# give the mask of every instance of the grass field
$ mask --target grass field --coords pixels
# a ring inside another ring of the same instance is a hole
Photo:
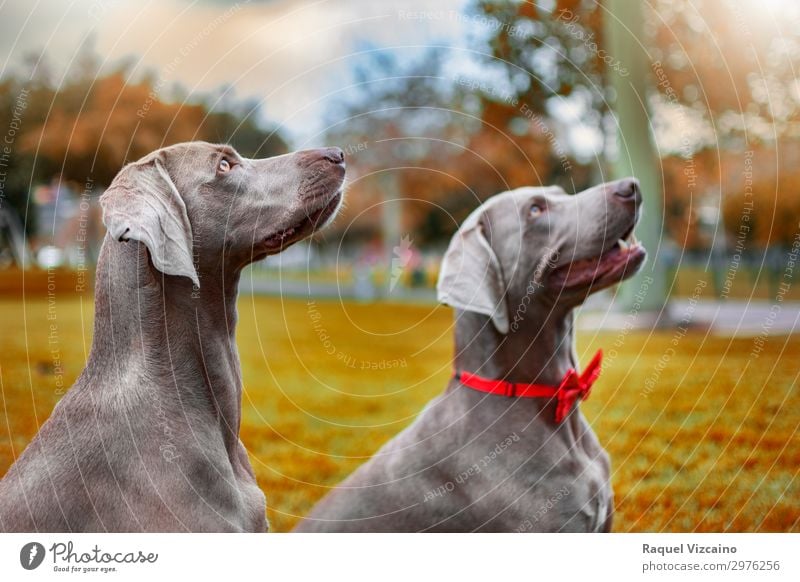
[[[583,362],[600,346],[607,352],[604,372],[583,409],[613,459],[617,531],[800,531],[800,396],[797,389],[800,336],[772,336],[761,345],[750,339],[713,338],[697,332],[607,332],[578,336],[579,353]],[[451,311],[444,307],[304,301],[244,296],[240,301],[239,343],[245,383],[242,437],[268,501],[272,531],[286,531],[324,494],[413,419],[426,402],[443,389],[450,373]],[[81,371],[90,346],[93,303],[84,296],[59,297],[55,303],[39,298],[26,301],[0,300],[0,389],[0,476],[31,439],[60,396]]]

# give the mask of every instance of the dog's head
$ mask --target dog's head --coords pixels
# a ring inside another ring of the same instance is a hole
[[[472,213],[454,236],[444,257],[437,287],[439,300],[457,308],[490,316],[497,330],[505,334],[514,329],[515,314],[527,312],[536,304],[551,309],[556,306],[570,309],[580,304],[589,294],[617,283],[633,275],[643,263],[646,253],[633,235],[642,201],[637,180],[629,178],[600,185],[572,196],[557,187],[517,189],[494,196]]]
[[[244,159],[232,147],[201,142],[190,142],[163,148],[123,168],[101,198],[104,223],[113,239],[119,241],[135,240],[145,244],[155,267],[165,274],[187,277],[200,286],[198,271],[229,266],[240,268],[251,262],[279,252],[323,227],[331,221],[341,204],[345,168],[343,152],[337,148],[307,150],[265,159]]]

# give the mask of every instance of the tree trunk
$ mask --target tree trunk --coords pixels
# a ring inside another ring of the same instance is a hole
[[[650,116],[647,105],[647,83],[651,61],[646,49],[643,27],[642,3],[628,0],[605,0],[604,30],[607,41],[606,52],[621,63],[621,69],[608,68],[609,81],[616,94],[616,100],[612,105],[617,122],[619,138],[618,156],[611,168],[616,178],[634,176],[640,181],[644,202],[643,213],[636,234],[648,251],[648,260],[640,273],[625,284],[618,295],[623,307],[658,316],[666,306],[668,285],[665,256],[668,252],[662,243],[665,235],[663,220],[664,197],[663,184],[658,171],[658,157],[651,138]]]

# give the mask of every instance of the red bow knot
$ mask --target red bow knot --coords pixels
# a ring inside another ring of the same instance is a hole
[[[560,423],[572,409],[577,399],[584,400],[589,396],[592,386],[599,376],[601,371],[602,351],[598,351],[580,375],[573,369],[568,370],[558,387],[534,384],[514,383],[503,380],[497,380],[489,379],[467,372],[456,373],[456,377],[463,385],[482,392],[509,397],[531,398],[538,397],[557,399],[555,422]]]
[[[561,422],[571,410],[576,400],[585,400],[589,395],[592,386],[599,376],[601,371],[602,351],[599,350],[580,376],[574,369],[569,369],[561,383],[556,389],[557,405],[555,419],[557,423]]]

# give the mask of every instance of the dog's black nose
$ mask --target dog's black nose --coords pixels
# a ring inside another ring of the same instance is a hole
[[[625,178],[614,183],[613,192],[614,196],[626,202],[637,202],[641,200],[641,195],[638,181],[634,178]]]
[[[344,162],[344,152],[341,148],[337,147],[329,147],[323,149],[324,157],[333,163],[340,164]]]

